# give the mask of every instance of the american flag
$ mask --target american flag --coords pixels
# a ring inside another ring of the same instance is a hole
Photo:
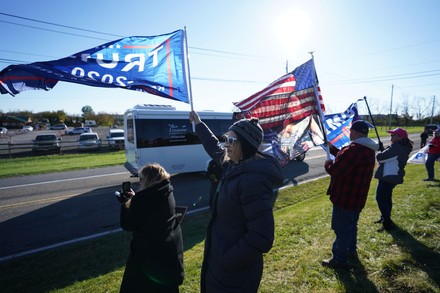
[[[320,108],[323,113],[325,109],[319,87],[316,85],[319,104],[318,108],[316,101],[314,82],[318,80],[315,71],[313,58],[307,62],[301,65],[291,72],[281,77],[262,90],[247,98],[239,102],[233,104],[240,109],[243,117],[257,117],[263,129],[274,128],[288,124],[294,121],[300,120],[313,114],[318,114]],[[241,118],[238,114],[236,117]]]

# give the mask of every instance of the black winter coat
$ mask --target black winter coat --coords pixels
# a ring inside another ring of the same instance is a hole
[[[212,215],[207,232],[201,278],[201,292],[257,292],[263,271],[263,254],[269,251],[272,247],[274,239],[273,196],[273,189],[282,183],[282,178],[281,170],[277,162],[272,157],[259,157],[258,159],[247,161],[238,165],[222,164],[223,172],[218,191],[213,201]],[[217,139],[210,131],[204,123],[199,123],[196,127],[197,132],[208,154],[221,166],[221,159],[224,153]]]
[[[376,156],[379,166],[375,173],[374,178],[393,184],[403,184],[405,172],[404,169],[407,163],[408,159],[413,147],[409,140],[403,139],[392,144],[386,148],[383,152],[379,152]],[[385,164],[380,162],[390,159],[394,157],[397,157],[397,163],[398,167],[397,174],[389,175],[384,177],[384,168]]]
[[[171,184],[168,180],[138,192],[132,199],[129,209],[125,205],[121,205],[120,220],[121,226],[124,230],[133,231],[133,237],[130,244],[130,253],[125,270],[120,292],[174,292],[183,281],[184,276],[183,259],[183,244],[181,227],[177,225],[175,213],[175,201]]]

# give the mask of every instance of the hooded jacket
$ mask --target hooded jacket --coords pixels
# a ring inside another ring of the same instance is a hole
[[[404,170],[405,167],[413,147],[408,139],[401,139],[387,147],[384,151],[377,154],[376,158],[379,164],[374,176],[377,179],[382,180],[388,183],[395,184],[402,184],[404,180],[405,171]],[[386,170],[387,164],[392,164],[397,162],[395,170],[392,170],[391,173],[383,172]]]
[[[273,189],[282,183],[282,177],[281,170],[277,162],[272,157],[260,156],[256,159],[246,161],[237,165],[231,162],[223,163],[221,161],[224,151],[217,139],[203,122],[196,125],[196,130],[208,154],[219,164],[223,167],[222,177],[216,195],[213,200],[212,215],[207,231],[201,277],[201,292],[257,292],[263,270],[263,253],[269,252],[272,247],[274,239],[273,196],[274,197]]]
[[[183,242],[181,229],[177,222],[175,210],[175,201],[173,193],[173,188],[169,180],[165,180],[153,186],[137,192],[131,200],[130,206],[121,205],[120,218],[121,227],[125,230],[134,232],[130,245],[130,254],[127,263],[121,287],[121,292],[148,292],[157,290],[157,286],[152,288],[149,284],[166,284],[172,286],[177,286],[182,284],[184,276],[183,257]]]
[[[368,193],[375,165],[375,152],[379,147],[378,143],[367,137],[363,137],[353,140],[349,145],[344,147],[340,150],[334,147],[330,149],[335,158],[334,162],[326,163],[325,168],[331,178],[327,193],[330,197],[331,202],[343,209],[347,210],[360,212],[364,208]]]

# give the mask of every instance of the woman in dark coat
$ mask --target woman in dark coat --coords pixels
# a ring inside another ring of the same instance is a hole
[[[263,139],[263,132],[256,119],[243,119],[233,124],[229,129],[224,147],[201,120],[196,112],[192,111],[190,115],[190,121],[196,123],[196,130],[207,152],[223,170],[217,191],[212,202],[212,214],[207,233],[201,275],[201,292],[213,293],[218,292],[257,292],[263,274],[263,254],[268,252],[272,247],[274,239],[274,221],[272,208],[273,192],[274,187],[282,183],[282,174],[278,164],[274,159],[256,152]]]
[[[119,292],[179,292],[179,286],[183,281],[184,276],[183,259],[183,247],[182,232],[175,211],[175,202],[172,185],[170,183],[170,175],[158,164],[147,164],[139,173],[141,190],[135,194],[132,190],[128,192],[129,200],[121,205],[120,220],[121,226],[124,230],[133,231],[133,237],[130,244],[130,254],[127,261],[121,287]]]
[[[375,173],[375,178],[378,179],[378,183],[376,191],[376,199],[381,215],[380,219],[375,222],[383,225],[376,231],[391,230],[395,226],[391,219],[392,203],[392,194],[393,190],[397,184],[403,184],[405,172],[404,169],[408,160],[409,155],[413,148],[413,142],[408,137],[408,133],[403,128],[397,128],[393,130],[388,130],[391,138],[391,145],[383,151],[378,153],[376,156],[379,166]]]

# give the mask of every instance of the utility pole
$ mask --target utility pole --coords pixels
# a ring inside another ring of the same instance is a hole
[[[435,100],[436,96],[434,95],[433,97],[432,110],[430,121],[430,124],[433,124],[433,119],[435,107]]]
[[[288,60],[286,60],[286,75],[289,71],[288,70]]]
[[[392,109],[393,97],[393,93],[394,85],[392,85],[391,94],[390,110],[389,115],[389,125],[388,129],[391,129],[391,125],[392,113]]]

